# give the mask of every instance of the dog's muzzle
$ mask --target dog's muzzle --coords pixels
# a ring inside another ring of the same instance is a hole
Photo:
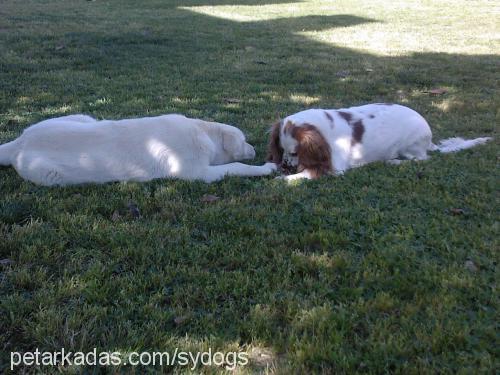
[[[297,173],[297,166],[294,166],[284,161],[283,161],[279,167],[279,170],[283,173],[288,175],[289,174],[293,174]]]
[[[255,156],[256,155],[254,147],[247,143],[246,145],[245,143],[244,158],[247,159],[253,159]]]

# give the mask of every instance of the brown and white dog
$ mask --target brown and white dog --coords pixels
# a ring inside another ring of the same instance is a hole
[[[407,107],[395,104],[378,103],[335,110],[311,109],[296,113],[273,125],[268,148],[268,160],[280,165],[283,170],[296,168],[298,173],[285,176],[286,181],[303,178],[312,179],[328,174],[341,174],[346,170],[376,161],[386,161],[397,164],[404,160],[424,160],[428,158],[427,151],[454,152],[487,142],[490,137],[467,140],[460,138],[451,138],[441,141],[439,145],[432,144],[432,132],[426,120],[417,112]]]

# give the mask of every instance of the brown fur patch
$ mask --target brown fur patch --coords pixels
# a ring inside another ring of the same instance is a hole
[[[305,124],[302,126],[293,128],[292,135],[298,142],[297,150],[299,166],[298,167],[298,171],[308,170],[312,178],[316,178],[329,173],[332,171],[331,155],[331,150],[329,145],[317,128],[313,125],[309,124]]]
[[[343,119],[349,123],[352,121],[352,114],[349,112],[341,111],[337,111],[337,112]]]
[[[324,111],[325,116],[326,116],[330,123],[330,125],[329,123],[331,129],[335,128],[334,127],[334,120],[333,118],[328,112]]]
[[[272,125],[270,135],[270,140],[268,146],[268,150],[266,160],[274,163],[280,165],[283,159],[283,153],[284,151],[280,144],[280,136],[281,120]]]
[[[362,120],[357,120],[357,121],[351,124],[352,130],[353,131],[352,136],[351,144],[354,145],[361,142],[365,129]]]
[[[340,116],[344,118],[352,129],[352,134],[351,145],[354,145],[358,143],[361,143],[362,138],[365,131],[365,128],[361,119],[354,121],[353,116],[350,112],[342,111],[337,111]],[[371,115],[369,116],[372,118],[375,116]]]

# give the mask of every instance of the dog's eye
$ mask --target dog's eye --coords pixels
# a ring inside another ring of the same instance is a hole
[[[290,156],[295,157],[297,156],[297,153],[290,153]]]

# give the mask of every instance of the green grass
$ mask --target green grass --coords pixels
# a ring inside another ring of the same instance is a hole
[[[393,166],[374,164],[334,177],[287,186],[274,178],[229,178],[211,185],[171,180],[44,189],[23,181],[11,168],[0,169],[0,373],[10,366],[9,351],[56,350],[151,351],[180,350],[240,350],[250,353],[250,365],[237,369],[241,373],[264,371],[283,373],[385,373],[493,373],[498,370],[498,141],[453,155],[433,155],[430,161]],[[2,0],[0,13],[0,143],[12,140],[27,126],[42,119],[73,113],[86,113],[99,118],[122,118],[174,112],[240,126],[257,149],[256,164],[264,160],[268,126],[278,117],[310,107],[333,108],[380,101],[403,103],[421,112],[431,124],[436,139],[453,136],[497,136],[500,117],[500,49],[497,5],[490,1],[381,1],[190,0],[26,1]],[[136,220],[126,206],[134,201],[142,215]],[[215,194],[221,199],[210,204],[202,201],[204,194]],[[432,97],[427,90],[445,87],[447,94]],[[203,368],[204,372],[219,372],[222,368]],[[58,371],[54,368],[43,367],[42,373]],[[64,368],[63,372],[77,372],[79,368]]]

